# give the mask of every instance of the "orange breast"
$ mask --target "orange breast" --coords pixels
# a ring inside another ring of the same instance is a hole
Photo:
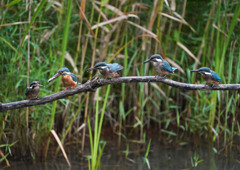
[[[62,77],[62,81],[65,87],[74,87],[78,84],[77,83],[76,81],[75,83],[70,75],[63,75]]]
[[[218,82],[219,81],[213,80],[213,83],[217,85],[221,84]]]
[[[113,72],[111,73],[113,77],[120,77],[120,76],[117,72]]]

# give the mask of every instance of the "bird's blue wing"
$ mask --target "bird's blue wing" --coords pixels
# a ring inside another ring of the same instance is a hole
[[[108,64],[109,68],[109,70],[115,72],[119,71],[123,69],[123,66],[122,66],[117,63],[112,63],[114,64]]]
[[[217,73],[213,71],[211,71],[212,77],[213,79],[219,82],[221,82],[221,79]]]
[[[70,75],[75,83],[76,81],[77,83],[77,78],[75,74],[71,73],[67,74]]]
[[[165,61],[161,63],[162,67],[167,71],[171,72],[172,73],[174,71],[170,65],[167,61]]]
[[[122,76],[121,74],[120,71],[117,71],[117,73],[118,73],[121,78]]]
[[[25,95],[27,95],[29,87],[27,87],[25,91]]]

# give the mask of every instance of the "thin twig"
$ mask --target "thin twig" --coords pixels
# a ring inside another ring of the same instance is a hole
[[[140,82],[150,83],[151,82],[160,82],[167,85],[174,87],[179,88],[186,90],[210,90],[208,91],[215,90],[240,90],[240,84],[221,84],[217,86],[210,86],[202,84],[191,84],[178,82],[167,78],[164,78],[152,76],[127,76],[129,77],[124,77],[108,79],[96,79],[96,77],[92,80],[87,81],[86,83],[65,91],[61,91],[57,93],[47,96],[32,100],[25,100],[7,103],[0,103],[0,112],[4,112],[8,110],[16,109],[31,106],[44,104],[76,94],[85,92],[94,91],[98,88],[109,84],[129,83]]]

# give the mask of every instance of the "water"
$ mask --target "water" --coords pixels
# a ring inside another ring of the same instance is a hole
[[[219,154],[214,153],[212,147],[208,145],[203,145],[200,147],[193,146],[188,144],[181,146],[165,146],[161,143],[157,141],[152,141],[151,148],[148,157],[151,169],[156,170],[174,170],[189,169],[193,169],[193,162],[192,164],[191,159],[193,160],[195,154],[196,161],[202,161],[196,165],[196,169],[212,170],[216,169],[221,170],[240,170],[240,155],[235,149],[230,157],[225,157],[223,151]],[[118,149],[116,140],[108,140],[102,156],[101,163],[101,170],[148,170],[147,164],[143,160],[145,154],[146,148],[139,144],[129,143],[129,153],[126,158],[125,155],[126,145],[119,148]],[[88,161],[86,157],[80,155],[76,148],[67,148],[67,154],[73,167],[69,168],[66,162],[61,153],[59,154],[60,156],[55,160],[49,161],[49,157],[47,162],[38,162],[34,163],[31,161],[16,161],[11,161],[11,167],[5,168],[3,169],[16,170],[20,169],[29,170],[56,170],[54,169],[63,170],[67,169],[80,170],[88,170]],[[86,151],[84,152],[89,152],[86,146]]]

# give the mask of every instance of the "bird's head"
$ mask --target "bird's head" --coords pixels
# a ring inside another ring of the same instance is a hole
[[[34,82],[30,82],[32,83],[28,86],[34,88],[38,86],[44,86],[38,83],[41,81],[32,81]]]
[[[62,74],[70,72],[68,68],[64,67],[64,68],[59,69],[57,73],[48,80],[48,82],[52,81],[53,80],[59,76],[64,75]]]
[[[163,60],[162,56],[158,54],[155,54],[153,55],[148,59],[145,61],[144,62],[144,63],[153,62],[163,62]]]
[[[90,68],[87,70],[88,72],[92,70],[105,70],[109,67],[108,66],[105,62],[100,62],[98,63],[94,66]]]
[[[202,67],[200,68],[195,70],[191,70],[191,72],[197,72],[203,75],[211,75],[211,69],[207,67]]]

